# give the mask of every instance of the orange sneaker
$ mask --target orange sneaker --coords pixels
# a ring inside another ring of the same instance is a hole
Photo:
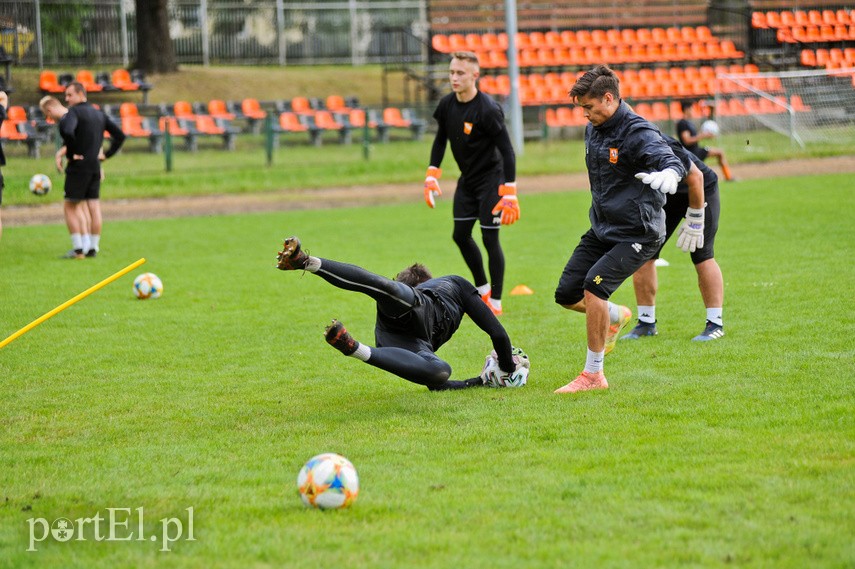
[[[576,379],[553,392],[557,394],[570,393],[575,393],[580,391],[608,389],[608,383],[602,371],[593,373],[582,371]]]
[[[500,308],[498,309],[492,305],[491,300],[490,302],[491,296],[491,292],[481,295],[481,299],[486,305],[492,311],[494,315],[499,316],[503,315],[503,310]]]
[[[608,354],[613,350],[616,344],[618,337],[623,329],[629,324],[632,318],[632,311],[626,306],[621,305],[619,308],[620,316],[618,322],[610,325],[606,338],[604,353]]]

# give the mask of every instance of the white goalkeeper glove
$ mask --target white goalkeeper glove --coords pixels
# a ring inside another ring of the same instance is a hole
[[[635,174],[635,178],[641,180],[644,184],[648,185],[655,190],[659,190],[663,193],[668,194],[672,194],[676,193],[677,186],[680,180],[677,172],[670,168],[666,168],[665,170],[647,173],[644,172]]]
[[[704,232],[705,212],[704,208],[699,209],[688,207],[684,222],[680,229],[676,245],[685,252],[693,252],[704,247]]]
[[[443,195],[438,183],[438,179],[441,178],[442,171],[439,167],[430,166],[427,170],[424,185],[424,196],[426,204],[431,208],[435,208],[435,197]]]

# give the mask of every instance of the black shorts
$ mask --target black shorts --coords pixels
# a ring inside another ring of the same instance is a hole
[[[493,216],[492,211],[500,200],[498,193],[499,187],[504,181],[501,171],[496,171],[482,178],[474,184],[467,183],[463,176],[459,178],[454,197],[453,208],[454,221],[471,220],[479,219],[481,228],[492,229],[501,226],[501,215]]]
[[[2,204],[2,198],[3,190],[5,186],[5,182],[1,172],[0,174],[0,204]]]
[[[632,275],[658,251],[661,245],[660,241],[644,243],[634,242],[608,243],[599,240],[594,233],[592,228],[582,237],[562,272],[555,294],[555,302],[562,305],[573,305],[582,300],[586,290],[601,299],[608,300],[621,284]]]
[[[704,246],[691,254],[692,262],[696,265],[710,259],[714,258],[714,244],[718,226],[720,211],[720,201],[719,192],[716,191],[706,197],[704,233]],[[682,223],[685,218],[686,211],[688,207],[688,194],[679,193],[668,196],[664,209],[666,216],[666,236],[666,242]],[[653,257],[658,259],[665,243]]]
[[[709,152],[708,148],[699,146],[699,147],[692,151],[700,160],[705,161],[709,154]]]
[[[64,185],[65,195],[65,199],[71,201],[77,201],[95,199],[99,199],[101,178],[100,171],[94,172],[68,172],[67,170]]]

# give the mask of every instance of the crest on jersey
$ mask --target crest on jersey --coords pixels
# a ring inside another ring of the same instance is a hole
[[[609,162],[615,165],[618,161],[618,148],[609,148]]]
[[[473,123],[467,122],[463,122],[463,127],[464,133],[468,135],[471,134],[473,127]]]

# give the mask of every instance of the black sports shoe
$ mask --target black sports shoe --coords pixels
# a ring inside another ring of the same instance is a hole
[[[724,332],[723,327],[715,324],[707,319],[705,330],[702,333],[692,339],[694,341],[709,341],[718,339],[724,336]]]
[[[301,248],[301,244],[299,238],[295,236],[284,239],[283,250],[277,255],[277,267],[281,270],[298,270],[305,269],[309,257]]]
[[[622,337],[621,340],[638,339],[645,336],[654,336],[658,334],[656,327],[656,323],[647,323],[638,321],[632,331]]]
[[[329,326],[326,327],[324,334],[326,342],[347,356],[353,354],[357,349],[359,344],[349,333],[340,321],[334,319]]]
[[[462,381],[448,380],[442,384],[433,386],[429,385],[427,386],[430,391],[439,391],[463,389],[474,387],[482,387],[485,385],[483,381],[480,377],[477,377]]]
[[[93,249],[88,250],[85,255],[88,258],[93,258],[97,256],[97,250]]]

